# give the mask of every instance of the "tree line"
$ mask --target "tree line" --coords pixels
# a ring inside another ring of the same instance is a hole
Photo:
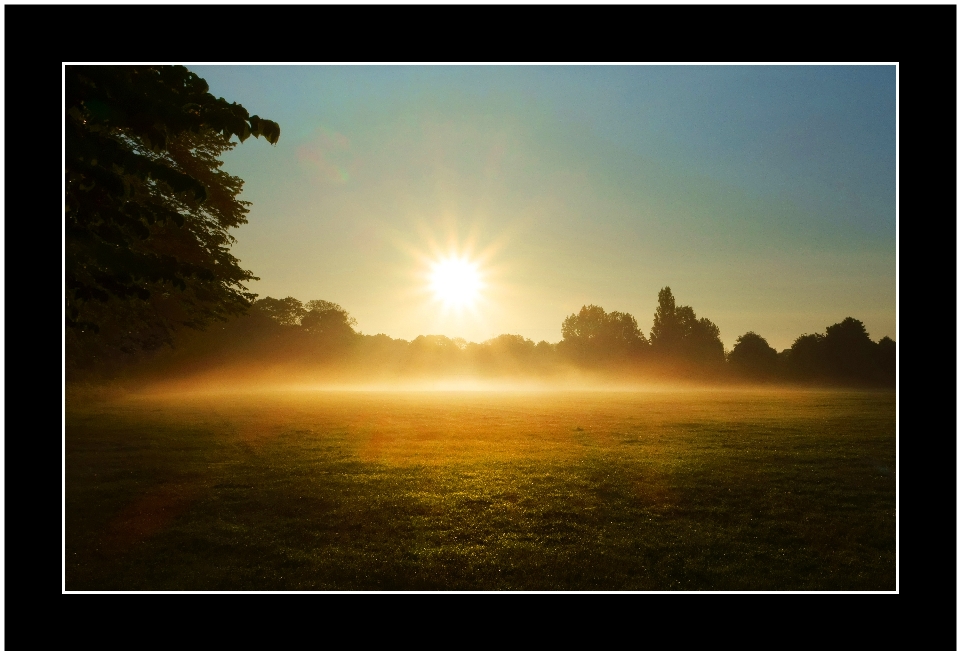
[[[596,305],[584,306],[579,313],[568,316],[562,327],[563,339],[557,347],[579,361],[594,364],[618,359],[647,363],[679,372],[720,373],[729,378],[757,381],[795,381],[844,384],[893,385],[896,379],[896,343],[886,336],[874,343],[861,321],[851,317],[826,328],[824,333],[803,334],[796,338],[791,347],[779,352],[757,333],[750,331],[738,337],[730,351],[725,350],[718,327],[706,317],[697,318],[692,306],[678,306],[670,288],[665,286],[658,294],[658,302],[649,339],[645,338],[632,315],[615,311],[608,313]]]
[[[518,376],[548,376],[572,370],[624,378],[644,376],[716,382],[793,383],[857,386],[892,386],[896,379],[896,345],[888,336],[874,343],[861,321],[849,317],[820,333],[799,335],[790,348],[778,352],[761,336],[752,331],[739,336],[729,351],[724,348],[717,325],[688,306],[678,306],[670,288],[665,286],[658,294],[658,303],[648,338],[632,315],[588,304],[562,321],[560,342],[535,341],[516,334],[502,334],[479,344],[441,335],[422,335],[409,341],[380,334],[364,334],[356,329],[356,321],[341,305],[320,299],[303,303],[293,297],[255,299],[247,313],[201,331],[184,332],[172,348],[153,359],[157,370],[181,374],[205,370],[243,368],[249,371],[273,369],[348,373],[355,378],[461,375]]]

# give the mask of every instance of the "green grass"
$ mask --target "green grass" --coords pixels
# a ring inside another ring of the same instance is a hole
[[[66,589],[322,589],[895,590],[895,397],[892,392],[730,391],[644,393],[428,393],[318,392],[68,399],[66,446]]]

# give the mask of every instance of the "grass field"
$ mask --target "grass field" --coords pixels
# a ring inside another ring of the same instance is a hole
[[[503,393],[267,392],[214,395],[144,395],[113,399],[68,398],[66,410],[66,589],[330,589],[791,590],[895,590],[896,580],[896,418],[893,392],[723,390],[719,391]]]

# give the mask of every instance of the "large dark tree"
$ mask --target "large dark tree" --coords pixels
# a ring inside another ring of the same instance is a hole
[[[171,333],[180,326],[196,327],[243,312],[254,298],[243,283],[254,278],[229,251],[234,240],[228,230],[245,223],[249,204],[238,199],[243,182],[221,170],[220,156],[234,146],[233,136],[241,142],[252,135],[276,144],[279,138],[279,125],[250,114],[242,106],[211,95],[205,81],[182,66],[67,66],[65,74],[66,113],[65,148],[65,305],[69,344],[107,343],[125,350],[154,346],[170,339]]]
[[[842,322],[827,327],[825,336],[822,343],[827,369],[833,378],[840,380],[869,382],[882,380],[882,374],[878,360],[879,356],[878,345],[871,340],[862,321],[847,316]]]
[[[677,306],[670,287],[664,287],[658,294],[658,303],[651,331],[650,343],[654,352],[665,359],[676,359],[698,364],[713,365],[722,363],[724,356],[724,348],[720,336],[719,328],[707,318],[698,318],[691,306]]]
[[[778,359],[778,353],[763,337],[751,331],[744,334],[739,337],[728,357],[728,361],[737,372],[748,377],[762,379],[772,378],[777,371]]]
[[[822,346],[824,335],[819,333],[803,334],[796,339],[787,353],[788,366],[791,375],[802,380],[810,380],[826,376],[826,368],[825,353]]]

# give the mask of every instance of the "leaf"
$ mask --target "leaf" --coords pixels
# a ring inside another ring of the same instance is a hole
[[[261,131],[268,142],[275,145],[278,141],[280,136],[280,127],[278,123],[268,120],[261,120]]]

